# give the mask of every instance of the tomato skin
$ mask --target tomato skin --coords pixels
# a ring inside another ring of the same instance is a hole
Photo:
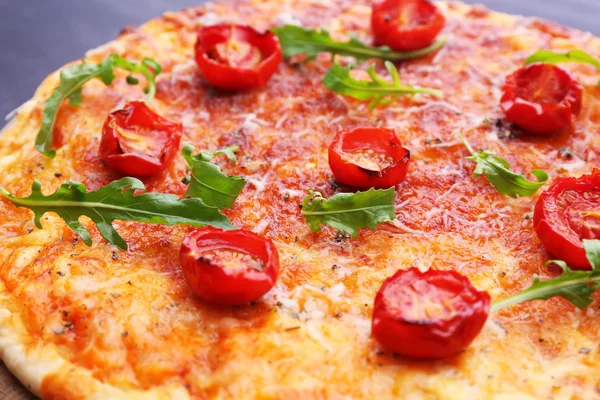
[[[251,231],[237,230],[225,230],[209,227],[194,230],[184,238],[180,253],[180,261],[185,279],[193,292],[199,297],[208,302],[221,305],[242,305],[258,299],[269,291],[275,284],[279,269],[279,257],[277,249],[270,239],[261,237]],[[252,256],[262,261],[263,267],[261,271],[256,270],[249,267],[239,268],[229,268],[202,259],[204,254],[215,250],[228,251]]]
[[[103,126],[101,143],[99,152],[105,164],[125,175],[140,177],[155,175],[163,171],[172,160],[178,151],[183,128],[181,123],[174,123],[153,112],[144,102],[134,101],[126,104],[124,108],[110,113]],[[123,148],[128,148],[140,141],[154,147],[157,154],[151,154],[135,151],[124,151]],[[126,132],[137,140],[131,140],[121,133]]]
[[[419,359],[435,359],[448,357],[456,354],[467,347],[480,332],[487,319],[490,308],[490,297],[488,293],[477,291],[467,278],[454,271],[441,271],[429,270],[423,273],[413,267],[406,270],[400,270],[385,280],[375,298],[372,322],[372,332],[375,339],[387,349],[403,356]],[[433,316],[422,306],[425,304],[443,307],[443,313]],[[412,301],[416,299],[420,301],[416,304]],[[452,308],[448,310],[448,303]]]
[[[574,269],[591,270],[592,266],[587,258],[582,239],[600,239],[600,229],[595,232],[590,226],[598,225],[600,215],[595,215],[596,221],[586,226],[585,213],[600,210],[600,169],[594,169],[593,173],[583,175],[579,178],[569,177],[559,177],[555,179],[550,187],[540,195],[534,210],[534,229],[545,248],[555,257],[566,262]]]
[[[403,147],[394,130],[381,128],[356,128],[352,130],[343,130],[339,131],[329,147],[328,155],[330,167],[337,181],[343,184],[360,188],[390,188],[402,182],[406,175],[410,158],[410,152]],[[391,159],[390,165],[378,171],[370,170],[363,166],[357,165],[355,160],[350,157],[353,152],[372,150],[375,155],[383,155]]]
[[[443,28],[445,24],[445,17],[436,5],[427,0],[378,0],[372,5],[371,27],[377,44],[387,46],[396,51],[412,51],[424,48],[430,45]]]
[[[519,69],[507,77],[501,100],[501,107],[509,120],[531,133],[542,135],[558,132],[572,127],[576,116],[580,113],[582,105],[583,88],[579,82],[562,69],[554,65],[542,63],[535,63]]]
[[[195,47],[195,55],[196,61],[205,79],[214,87],[225,90],[245,90],[264,86],[277,69],[283,58],[279,40],[276,35],[270,32],[260,33],[248,26],[223,24],[203,27],[199,31]],[[230,65],[210,57],[217,46],[231,40],[236,34],[239,41],[245,45],[250,45],[254,49],[258,49],[260,53],[260,62],[253,66]]]

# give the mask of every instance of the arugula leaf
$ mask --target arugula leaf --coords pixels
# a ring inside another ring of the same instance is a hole
[[[240,150],[238,146],[232,146],[221,149],[213,153],[206,151],[201,152],[196,155],[192,156],[194,149],[193,145],[186,145],[182,150],[182,154],[187,161],[190,167],[191,174],[185,178],[183,182],[190,184],[184,197],[200,198],[206,205],[218,208],[219,210],[231,208],[239,195],[245,186],[246,182],[244,178],[237,176],[228,176],[222,173],[218,166],[210,162],[215,156],[222,155],[227,156],[230,161],[236,162],[235,152]]]
[[[40,218],[47,212],[53,212],[59,215],[66,223],[89,247],[93,242],[88,230],[79,222],[79,216],[87,216],[95,223],[103,238],[120,249],[127,250],[127,244],[112,226],[113,220],[123,220],[171,225],[180,224],[196,226],[212,226],[227,229],[234,229],[229,220],[214,207],[210,207],[197,198],[180,200],[176,195],[159,193],[145,193],[135,196],[135,190],[145,190],[143,183],[138,179],[126,177],[111,183],[95,191],[86,191],[85,185],[74,181],[67,181],[53,194],[46,196],[41,193],[41,182],[37,180],[33,182],[31,195],[21,199],[0,188],[0,194],[18,207],[30,208],[35,214],[34,222],[38,228],[42,228]]]
[[[375,230],[378,224],[395,219],[394,203],[396,196],[395,187],[383,190],[377,190],[372,188],[367,191],[354,193],[339,193],[327,200],[319,192],[312,192],[302,202],[302,214],[313,233],[320,232],[322,224],[330,226],[340,231],[348,233],[354,237],[358,238],[358,229],[364,227]]]
[[[523,175],[517,174],[509,170],[510,166],[507,160],[498,156],[492,151],[487,150],[478,152],[475,152],[465,137],[459,134],[471,156],[465,159],[476,162],[476,167],[473,174],[473,178],[485,175],[489,183],[499,192],[514,198],[520,196],[525,197],[532,196],[542,186],[547,182],[548,176],[546,172],[542,170],[534,170],[530,173],[537,178],[538,182],[528,181]]]
[[[594,270],[600,270],[600,240],[593,240],[583,239],[583,245],[586,252],[586,256],[591,265]]]
[[[580,309],[584,309],[590,305],[593,301],[592,293],[596,290],[600,289],[600,240],[584,240],[584,248],[593,268],[592,271],[575,271],[570,269],[564,261],[556,260],[547,261],[546,265],[551,264],[556,264],[564,271],[561,275],[553,279],[545,281],[541,281],[537,275],[534,275],[534,282],[530,287],[523,291],[509,297],[495,301],[492,305],[491,311],[496,311],[502,308],[528,301],[541,299],[546,300],[552,297],[559,296],[567,300]]]
[[[538,62],[556,64],[566,62],[571,62],[587,64],[594,66],[600,72],[600,60],[599,60],[583,50],[576,49],[564,53],[560,53],[547,50],[539,50],[534,53],[525,61],[525,65],[527,65]]]
[[[84,62],[63,68],[60,72],[60,83],[53,91],[50,97],[45,100],[42,115],[42,122],[36,138],[35,148],[47,157],[54,158],[55,150],[51,148],[53,137],[55,120],[61,103],[64,99],[69,99],[70,106],[79,106],[82,102],[82,87],[85,83],[94,78],[100,79],[106,85],[110,85],[115,77],[113,69],[117,67],[135,73],[139,73],[145,77],[148,84],[144,90],[147,94],[146,102],[149,103],[154,97],[156,91],[155,78],[161,71],[161,66],[150,58],[146,58],[139,63],[130,62],[115,54],[106,57],[100,64]],[[131,76],[126,80],[130,84],[137,84],[139,81]]]
[[[600,72],[600,60],[599,60],[583,50],[576,49],[564,53],[560,53],[547,50],[538,50],[525,61],[525,65],[527,65],[538,62],[556,64],[566,62],[572,62],[592,65],[594,67]],[[600,80],[597,85],[600,86]]]
[[[307,55],[307,61],[314,59],[320,52],[326,52],[336,55],[351,56],[355,58],[360,62],[368,59],[375,58],[397,61],[417,58],[438,50],[448,41],[449,36],[442,36],[429,46],[420,50],[408,52],[397,52],[392,50],[388,47],[378,47],[370,46],[353,37],[347,42],[335,41],[325,29],[320,30],[290,25],[275,28],[270,30],[277,35],[281,44],[283,54],[286,59],[297,54],[303,53]]]
[[[370,101],[369,105],[369,109],[373,109],[377,104],[386,105],[391,104],[402,96],[407,95],[413,95],[419,93],[429,94],[439,98],[443,97],[443,93],[439,90],[433,89],[402,85],[396,68],[391,62],[386,61],[385,66],[392,78],[392,82],[389,82],[376,73],[374,66],[370,66],[367,71],[372,81],[364,80],[358,80],[352,77],[350,73],[351,68],[345,68],[335,62],[322,79],[322,83],[329,89],[337,93],[363,101]]]
[[[193,145],[187,143],[182,150],[182,154],[190,166],[194,163],[198,161],[204,161],[209,162],[215,157],[221,155],[225,155],[231,162],[236,163],[237,159],[235,153],[240,150],[239,146],[229,146],[218,150],[214,152],[206,151],[202,151],[195,155],[192,155],[195,149]]]

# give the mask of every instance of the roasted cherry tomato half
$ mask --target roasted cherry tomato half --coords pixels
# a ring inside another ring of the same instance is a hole
[[[582,241],[584,239],[600,239],[600,169],[594,169],[593,173],[584,175],[578,178],[570,177],[557,177],[550,187],[540,195],[534,210],[534,229],[545,248],[555,257],[566,262],[574,269],[592,269],[591,265],[586,256]]]
[[[338,133],[329,147],[329,165],[337,181],[344,184],[361,188],[388,188],[396,185],[403,181],[406,175],[411,152],[402,146],[394,131],[390,129],[378,128],[357,128],[352,130],[343,130]]]
[[[410,358],[425,358],[434,359],[448,357],[456,354],[467,347],[479,333],[484,325],[490,310],[490,297],[488,293],[476,290],[467,278],[453,271],[441,271],[429,270],[421,273],[416,267],[399,271],[383,283],[375,299],[372,321],[372,333],[376,340],[386,348],[391,351]]]
[[[282,53],[278,37],[270,32],[260,33],[248,26],[238,25],[214,25],[201,28],[198,34],[195,50],[196,61],[205,79],[214,87],[227,90],[239,90],[255,88],[265,85],[276,70],[282,59]]]
[[[396,51],[412,51],[427,47],[433,42],[445,25],[445,18],[437,6],[428,0],[377,0],[372,7],[371,26],[377,44],[387,46]]]
[[[181,137],[183,131],[182,124],[172,122],[155,113],[143,102],[135,101],[127,103],[124,108],[113,112],[109,115],[104,124],[100,146],[100,154],[106,165],[126,175],[139,177],[154,175],[165,169],[178,151]]]
[[[583,89],[581,85],[564,70],[554,65],[542,63],[537,63],[519,69],[507,77],[501,101],[501,106],[508,119],[529,132],[536,134],[547,134],[561,131],[572,126],[576,117],[581,111]]]
[[[261,237],[252,232],[241,230],[225,230],[207,227],[192,232],[185,237],[182,244],[180,254],[180,261],[185,279],[193,292],[199,297],[208,302],[223,305],[242,305],[258,299],[269,291],[275,284],[279,269],[279,257],[278,252],[274,244],[270,239]]]

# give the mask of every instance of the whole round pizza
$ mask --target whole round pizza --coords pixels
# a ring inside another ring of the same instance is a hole
[[[47,77],[30,101],[21,106],[4,130],[0,144],[0,355],[11,372],[34,394],[49,399],[590,399],[600,397],[600,328],[596,290],[600,288],[600,110],[600,41],[591,35],[536,18],[512,16],[457,2],[432,3],[426,0],[327,1],[236,0],[168,13],[137,28],[126,28],[117,38]]]

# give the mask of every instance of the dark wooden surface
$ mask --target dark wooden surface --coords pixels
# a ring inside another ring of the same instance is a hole
[[[80,58],[87,50],[113,39],[122,27],[128,25],[137,25],[168,10],[176,10],[202,3],[202,0],[0,0],[0,82],[0,118],[5,115],[31,97],[35,89],[44,77],[67,62]],[[467,3],[482,3],[493,9],[510,13],[543,17],[573,27],[600,35],[600,26],[597,22],[600,11],[600,0],[485,0],[477,1],[467,0]],[[10,375],[2,363],[0,367],[0,400],[28,399],[32,397]]]

